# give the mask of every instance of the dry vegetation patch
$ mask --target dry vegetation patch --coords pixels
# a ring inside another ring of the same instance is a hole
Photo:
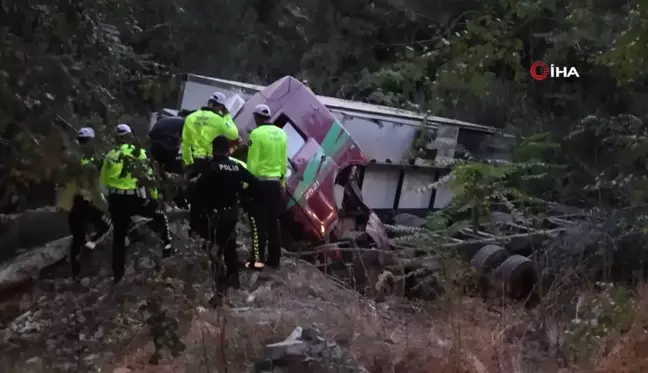
[[[313,327],[321,331],[324,337],[346,349],[371,373],[421,373],[438,372],[489,373],[512,372],[572,373],[581,372],[642,372],[648,345],[641,320],[645,312],[642,299],[621,305],[615,299],[621,291],[611,291],[612,287],[596,288],[582,295],[580,299],[588,298],[589,311],[598,312],[593,304],[617,304],[617,310],[599,312],[600,324],[606,323],[609,333],[601,338],[574,340],[570,333],[575,322],[567,317],[549,316],[547,304],[530,311],[514,304],[495,308],[477,299],[451,295],[433,304],[417,304],[393,297],[380,304],[361,297],[303,262],[284,267],[279,274],[261,276],[252,292],[242,291],[232,293],[227,306],[220,310],[199,309],[185,340],[188,346],[187,353],[178,359],[167,360],[163,365],[173,366],[174,372],[224,371],[248,372],[255,361],[263,358],[265,345],[284,340],[296,326]],[[588,344],[588,357],[574,355],[570,343]],[[633,328],[627,329],[628,316],[632,321]],[[624,317],[615,319],[622,308]]]

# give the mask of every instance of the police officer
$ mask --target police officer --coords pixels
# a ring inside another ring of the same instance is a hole
[[[208,100],[207,106],[203,107],[187,116],[182,131],[181,153],[185,166],[192,168],[193,174],[199,174],[201,165],[207,163],[208,159],[211,155],[211,144],[214,138],[221,135],[225,136],[228,140],[233,141],[237,140],[239,136],[239,132],[232,120],[226,120],[225,116],[227,112],[225,108],[225,102],[226,98],[224,94],[220,92],[215,92]]]
[[[100,180],[108,189],[108,202],[114,228],[113,237],[113,256],[112,260],[113,280],[114,284],[120,283],[124,275],[126,258],[126,251],[125,242],[131,217],[135,215],[152,218],[152,227],[160,233],[164,245],[163,252],[163,258],[171,255],[173,251],[168,225],[167,218],[159,203],[157,189],[143,184],[150,184],[153,171],[148,162],[148,158],[145,150],[135,144],[131,128],[125,124],[118,124],[117,129],[117,141],[119,146],[107,154],[101,169]]]
[[[279,219],[282,208],[283,198],[283,187],[287,175],[288,157],[288,138],[284,131],[270,122],[272,114],[268,106],[262,104],[256,106],[254,110],[254,119],[257,126],[250,134],[250,144],[247,159],[248,170],[260,180],[260,186],[258,194],[258,200],[255,201],[253,214],[258,231],[258,235],[253,235],[254,251],[260,253],[260,258],[264,258],[266,243],[268,248],[264,263],[268,266],[275,268],[279,268],[281,253],[281,242],[279,228]]]
[[[103,239],[110,229],[110,220],[107,214],[108,208],[107,203],[101,191],[99,183],[99,173],[100,161],[95,153],[94,143],[95,133],[92,128],[84,127],[79,130],[77,137],[83,156],[81,160],[79,172],[66,185],[58,199],[57,205],[68,212],[69,228],[73,238],[70,247],[69,257],[71,265],[72,274],[75,278],[79,276],[81,268],[79,257],[83,246],[93,250],[97,243]],[[95,233],[90,240],[86,242],[86,230],[88,223],[94,226]]]
[[[223,94],[219,92],[214,92],[213,96],[220,94],[219,96],[223,99],[215,103],[215,110],[218,114],[222,116],[226,122],[233,126],[236,126],[232,116],[231,114],[225,105],[226,98]],[[228,140],[233,141],[238,140],[236,139],[228,138]]]
[[[229,121],[224,117],[226,96],[220,92],[216,92],[209,98],[206,106],[190,114],[186,117],[182,131],[181,148],[182,157],[188,179],[191,179],[202,172],[203,167],[208,164],[212,149],[212,141],[218,136],[222,135],[232,141],[238,140],[239,132],[233,121]],[[206,232],[204,214],[199,205],[191,202],[190,209],[190,229],[206,239]],[[189,194],[188,199],[192,202],[192,198]]]
[[[209,216],[209,232],[208,239],[210,249],[214,242],[218,247],[216,256],[212,256],[212,267],[215,277],[216,288],[215,297],[211,300],[218,304],[228,287],[240,288],[239,280],[238,261],[236,249],[236,226],[238,218],[237,200],[243,188],[243,184],[247,184],[247,189],[258,190],[258,180],[244,167],[229,157],[229,140],[223,136],[218,136],[212,142],[213,158],[197,180],[194,193],[197,200],[205,209]]]

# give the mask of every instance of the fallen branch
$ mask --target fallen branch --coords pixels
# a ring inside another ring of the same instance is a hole
[[[3,291],[33,279],[37,278],[42,269],[52,264],[59,262],[66,256],[71,240],[71,235],[49,243],[44,246],[31,250],[19,256],[0,266],[0,291]]]
[[[36,278],[44,268],[55,264],[66,258],[72,237],[68,235],[47,243],[41,246],[33,248],[24,253],[10,259],[0,265],[0,291],[4,291]],[[179,209],[176,209],[167,211],[169,221],[171,221],[183,218],[186,211]],[[151,219],[138,219],[131,229],[132,230],[136,229],[144,224],[148,223]]]

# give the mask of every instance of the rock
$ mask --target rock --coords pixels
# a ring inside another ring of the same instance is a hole
[[[155,268],[156,264],[151,258],[147,257],[144,257],[139,259],[139,264],[140,268],[150,270]]]
[[[83,358],[84,361],[89,363],[100,358],[102,356],[99,354],[92,354]]]
[[[98,340],[102,338],[104,334],[103,328],[102,327],[98,327],[100,328],[95,332],[94,337],[94,339]]]
[[[70,362],[60,365],[60,369],[65,372],[71,372],[76,371],[77,367],[77,365],[72,363],[68,363]]]
[[[321,352],[321,357],[325,359],[341,360],[344,356],[344,352],[341,347],[334,343],[328,342],[330,343],[325,343],[325,347],[322,353]]]
[[[32,313],[31,311],[28,311],[24,313],[16,318],[13,322],[15,324],[20,324],[26,321],[31,317]]]
[[[283,359],[288,357],[301,356],[305,356],[308,350],[308,346],[304,342],[297,340],[291,341],[286,341],[270,344],[265,346],[265,356],[270,360],[274,361]]]
[[[301,327],[299,326],[295,328],[291,333],[285,340],[286,341],[290,341],[299,340],[303,339],[303,336],[304,329]],[[308,340],[306,339],[304,339],[304,340]]]
[[[337,343],[328,341],[321,337],[319,331],[314,328],[308,328],[296,327],[286,340],[282,342],[267,345],[265,351],[265,359],[256,363],[253,370],[254,373],[277,372],[276,367],[272,366],[274,362],[291,365],[294,363],[301,364],[308,361],[308,364],[315,363],[331,368],[335,368],[339,373],[368,373],[366,369],[341,347]]]
[[[131,373],[132,371],[133,370],[123,367],[119,367],[121,368],[115,368],[117,369],[113,370],[113,373]]]
[[[320,335],[319,331],[313,328],[305,328],[307,329],[303,329],[301,335],[301,339],[305,341],[314,341],[323,340]]]
[[[89,287],[91,283],[91,282],[90,278],[86,277],[85,277],[81,279],[80,284],[84,287]]]
[[[259,361],[255,362],[252,368],[251,373],[275,373],[275,369],[274,364],[272,360],[261,360],[263,361]]]
[[[31,365],[42,365],[42,359],[39,357],[32,357],[26,361],[26,364]]]
[[[40,324],[34,322],[28,321],[27,321],[24,326],[20,329],[19,333],[22,334],[38,331],[42,328],[41,327]]]

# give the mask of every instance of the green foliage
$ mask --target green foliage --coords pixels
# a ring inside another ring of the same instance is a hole
[[[512,182],[528,194],[545,200],[558,201],[562,199],[569,191],[564,184],[567,177],[567,173],[566,166],[561,158],[561,149],[560,144],[553,141],[550,133],[539,133],[526,138],[522,138],[518,145],[516,146],[512,155],[512,161],[516,163],[525,164],[525,169],[529,171],[524,173],[519,172]]]
[[[620,115],[610,118],[590,116],[581,121],[565,140],[561,150],[562,155],[571,160],[570,169],[570,176],[575,188],[579,187],[582,191],[579,196],[580,200],[590,204],[619,207],[624,206],[640,206],[646,203],[646,192],[648,185],[644,175],[648,158],[648,127],[645,122],[636,116],[628,115]]]
[[[0,208],[6,203],[10,195],[23,195],[31,186],[65,177],[67,162],[78,163],[78,156],[65,150],[78,152],[70,141],[78,126],[88,124],[94,116],[100,118],[94,126],[100,134],[107,124],[111,130],[116,123],[118,113],[123,110],[136,111],[148,108],[162,95],[140,90],[148,82],[166,81],[170,75],[158,64],[135,52],[125,40],[138,32],[137,26],[129,23],[114,25],[105,23],[106,15],[102,10],[106,3],[66,2],[52,3],[35,0],[26,2],[7,1],[0,10],[0,17],[10,21],[1,31],[0,54],[4,57],[0,71],[0,141],[3,169]],[[123,5],[110,3],[121,10]]]
[[[523,148],[519,154],[527,158],[529,162],[496,163],[472,162],[464,162],[455,166],[450,174],[436,182],[419,189],[419,193],[430,189],[447,188],[452,192],[454,196],[449,206],[432,214],[428,218],[428,225],[431,229],[436,230],[452,221],[467,219],[473,229],[477,230],[480,224],[489,218],[491,211],[496,208],[504,208],[520,220],[524,220],[524,213],[519,209],[526,204],[545,204],[544,200],[538,197],[543,193],[533,194],[534,190],[528,186],[534,186],[539,181],[552,178],[550,171],[563,168],[557,165],[541,162],[535,157],[531,157],[532,151]],[[543,135],[532,139],[527,139],[523,141],[528,147],[537,146],[536,140]],[[547,147],[551,148],[554,144],[546,143]]]
[[[632,90],[642,85],[646,37],[646,0],[635,0],[627,4],[602,0],[586,1],[496,0],[441,3],[412,0],[398,3],[386,0],[361,3],[315,0],[288,0],[272,3],[223,0],[209,4],[195,0],[66,2],[5,0],[0,15],[10,21],[0,32],[3,63],[0,73],[0,141],[4,203],[13,195],[23,195],[31,184],[62,178],[76,151],[68,139],[80,123],[90,123],[104,136],[122,114],[145,113],[164,104],[173,104],[178,83],[176,72],[191,72],[265,84],[287,74],[306,79],[317,93],[398,106],[511,129],[514,134],[527,135],[542,130],[559,139],[575,128],[576,119],[592,113],[603,116],[629,110],[644,111],[643,105],[636,105]],[[533,81],[527,71],[533,60],[578,68],[581,79]],[[553,198],[562,198],[587,184],[583,175],[572,175]],[[570,198],[583,202],[592,198],[588,193]],[[563,156],[558,163],[573,165]],[[561,145],[560,151],[571,150]]]
[[[626,289],[617,287],[610,283],[596,283],[601,288],[599,292],[592,294],[583,294],[579,297],[575,316],[571,321],[565,333],[567,337],[567,344],[570,348],[573,356],[577,358],[589,358],[593,350],[599,347],[602,340],[614,332],[627,332],[635,319],[637,310],[635,301],[631,292]]]
[[[644,0],[635,0],[629,2],[624,6],[625,16],[622,29],[614,38],[612,48],[599,57],[599,61],[611,67],[617,78],[623,83],[638,83],[647,76],[645,69],[646,56],[648,55],[648,45],[646,42],[648,39],[648,2]]]
[[[158,365],[162,357],[162,353],[166,348],[173,357],[178,357],[186,349],[186,345],[180,340],[179,329],[179,324],[178,320],[170,316],[167,311],[163,309],[160,298],[153,296],[147,300],[145,309],[149,314],[146,322],[149,327],[154,346],[154,351],[148,362],[154,365]]]
[[[516,148],[513,153],[513,157],[512,158],[514,162],[539,162],[552,160],[556,160],[557,158],[560,145],[552,141],[550,133],[545,132],[543,133],[538,133],[527,138],[524,138]]]
[[[474,229],[478,230],[481,219],[490,213],[492,203],[498,199],[508,202],[507,195],[520,194],[515,188],[510,188],[506,181],[506,177],[515,171],[511,165],[491,165],[479,163],[469,163],[456,167],[452,172],[454,176],[450,180],[448,184],[449,189],[455,193],[453,200],[453,205],[456,209],[456,213],[461,213],[470,212],[470,220]]]

